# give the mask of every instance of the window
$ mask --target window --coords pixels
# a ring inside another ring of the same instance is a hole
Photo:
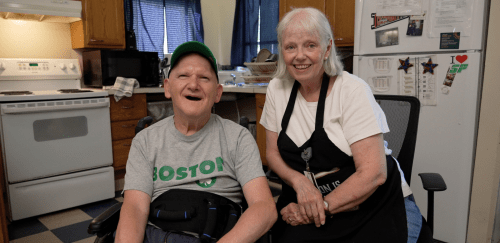
[[[236,9],[233,30],[233,36],[231,54],[231,66],[243,66],[243,62],[250,62],[252,58],[256,56],[261,49],[266,48],[272,53],[276,54],[278,52],[278,48],[276,28],[279,20],[279,0],[239,0],[236,5]]]
[[[137,47],[138,51],[148,51],[157,52],[159,57],[163,59],[164,53],[171,53],[179,45],[184,42],[194,40],[204,42],[203,38],[204,34],[202,21],[200,0],[125,0],[124,5],[126,20],[126,26],[127,30],[133,29],[136,35]]]

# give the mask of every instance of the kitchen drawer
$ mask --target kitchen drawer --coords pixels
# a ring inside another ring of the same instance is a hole
[[[132,141],[132,139],[124,139],[122,140],[117,140],[112,142],[113,150],[113,166],[115,170],[120,169],[125,169],[126,164]]]
[[[117,140],[133,138],[135,135],[135,128],[138,122],[138,120],[130,120],[126,121],[122,121],[112,122],[111,125],[112,139],[113,141]]]
[[[130,97],[125,97],[121,99],[117,103],[114,98],[115,97],[110,97],[110,118],[112,122],[117,121],[122,121],[138,119],[142,118],[147,116],[147,109],[146,94],[135,94]]]

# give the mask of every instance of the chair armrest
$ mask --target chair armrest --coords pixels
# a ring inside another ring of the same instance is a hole
[[[421,173],[419,174],[418,174],[421,178],[424,189],[428,191],[443,191],[447,189],[447,187],[444,180],[440,174],[436,173]]]
[[[136,126],[135,130],[135,134],[139,133],[141,131],[148,126],[152,124],[153,120],[154,119],[150,116],[146,116],[146,117],[141,118]]]
[[[122,203],[120,202],[108,208],[108,209],[92,220],[88,227],[88,233],[94,235],[92,234],[97,234],[100,238],[107,233],[114,231],[117,227]]]

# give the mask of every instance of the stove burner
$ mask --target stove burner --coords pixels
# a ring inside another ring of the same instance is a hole
[[[88,90],[74,89],[62,89],[58,90],[59,92],[64,93],[78,93],[89,92],[93,92],[92,90]]]
[[[0,92],[0,94],[9,95],[28,95],[33,94],[32,92],[28,91],[7,91],[3,92]]]

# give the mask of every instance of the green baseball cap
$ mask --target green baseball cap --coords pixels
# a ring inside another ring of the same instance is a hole
[[[171,64],[169,72],[167,77],[169,77],[172,70],[178,63],[181,57],[187,54],[194,53],[199,54],[207,59],[210,63],[212,68],[216,74],[217,80],[219,79],[216,59],[210,49],[204,44],[200,42],[196,41],[190,41],[182,44],[177,47],[174,51],[171,57]]]

